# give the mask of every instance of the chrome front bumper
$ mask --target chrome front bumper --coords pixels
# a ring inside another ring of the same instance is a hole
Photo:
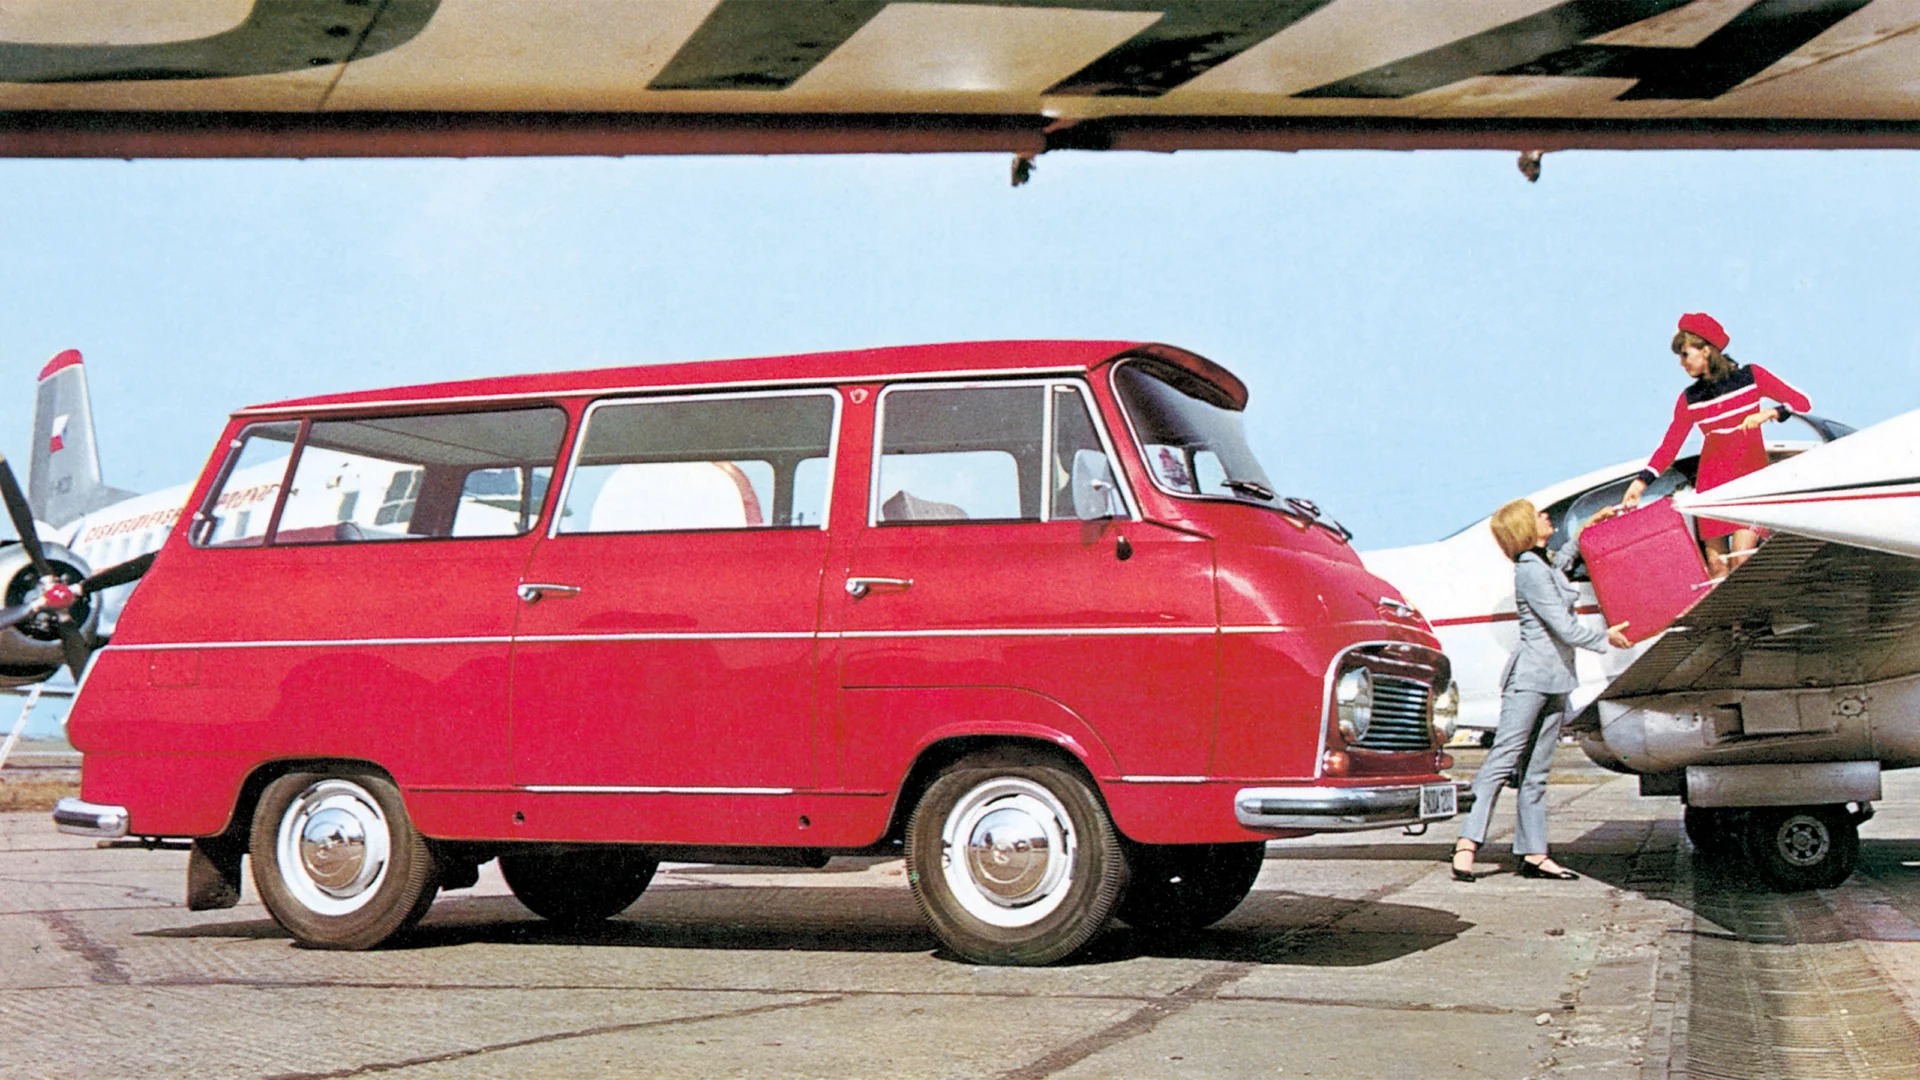
[[[1240,789],[1234,800],[1236,818],[1242,826],[1257,829],[1359,830],[1445,820],[1470,808],[1473,798],[1466,784],[1449,782],[1440,784],[1375,787],[1254,788]],[[1423,789],[1453,787],[1455,808],[1452,812],[1434,812],[1424,803]]]
[[[129,814],[125,807],[94,804],[72,797],[64,797],[58,801],[53,812],[53,819],[60,832],[106,839],[120,838],[128,834]]]

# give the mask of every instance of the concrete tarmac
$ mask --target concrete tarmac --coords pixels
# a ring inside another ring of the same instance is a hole
[[[184,853],[107,850],[54,832],[45,813],[0,814],[0,1077],[473,1077],[477,1076],[1146,1077],[1913,1076],[1920,1062],[1920,775],[1889,774],[1880,815],[1864,826],[1861,870],[1840,889],[1785,897],[1768,892],[1737,866],[1702,864],[1681,834],[1677,800],[1638,798],[1636,781],[1598,771],[1564,748],[1551,789],[1554,854],[1585,877],[1570,883],[1523,880],[1510,871],[1510,811],[1502,806],[1476,884],[1451,882],[1445,863],[1453,827],[1410,838],[1392,830],[1274,842],[1252,896],[1216,928],[1178,936],[1151,937],[1116,924],[1079,963],[1047,969],[978,968],[950,959],[922,925],[896,859],[839,859],[822,872],[705,866],[665,866],[648,893],[621,917],[589,932],[562,932],[525,912],[489,865],[477,888],[444,894],[420,928],[398,945],[362,954],[299,949],[266,916],[251,891],[237,909],[192,914],[183,908]]]

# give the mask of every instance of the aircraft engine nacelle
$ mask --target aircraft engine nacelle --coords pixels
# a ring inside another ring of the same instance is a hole
[[[53,614],[43,613],[0,630],[0,687],[20,686],[43,681],[59,671],[66,659]],[[0,546],[0,606],[10,607],[27,603],[40,594],[40,577],[16,540]],[[87,563],[62,545],[42,543],[48,563],[68,582],[77,582],[92,572]],[[98,612],[90,598],[80,597],[68,611],[91,645],[97,628]]]

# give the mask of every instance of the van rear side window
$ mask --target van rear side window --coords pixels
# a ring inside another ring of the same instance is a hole
[[[446,537],[513,536],[529,532],[540,514],[567,424],[564,410],[548,408],[310,422],[272,526],[272,544],[336,543]],[[196,531],[196,543],[214,546],[258,545],[267,531],[297,424],[289,422],[246,429],[235,452],[234,463],[201,518],[211,520]]]
[[[819,391],[599,403],[590,410],[556,531],[561,534],[753,529],[772,527],[825,527],[830,453],[838,404],[838,394]]]

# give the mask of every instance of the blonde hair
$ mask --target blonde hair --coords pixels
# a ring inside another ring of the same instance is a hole
[[[1510,559],[1516,559],[1522,554],[1535,547],[1538,541],[1537,510],[1529,500],[1523,498],[1508,502],[1495,511],[1490,520],[1490,529],[1497,544]]]

